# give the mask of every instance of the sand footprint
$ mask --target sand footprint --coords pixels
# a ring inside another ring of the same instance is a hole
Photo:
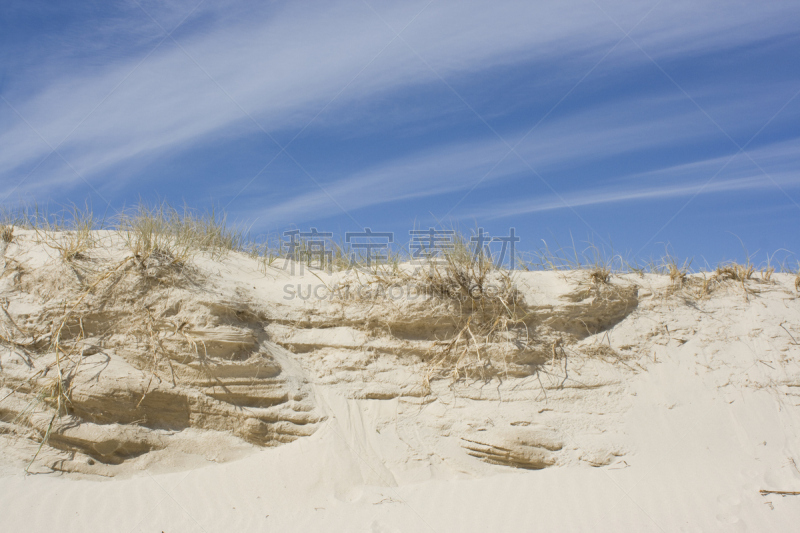
[[[741,505],[741,498],[736,494],[724,494],[717,498],[719,507],[722,509],[716,516],[717,521],[728,526],[733,526],[733,531],[746,531],[748,528],[738,515],[739,508]]]

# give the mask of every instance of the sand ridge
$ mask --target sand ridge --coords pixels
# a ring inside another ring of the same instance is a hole
[[[189,472],[203,464],[232,465],[283,457],[298,471],[298,484],[311,483],[315,494],[335,496],[340,512],[385,489],[385,498],[414,499],[403,487],[492,478],[514,472],[585,472],[613,472],[617,483],[635,485],[632,474],[671,466],[687,441],[727,445],[720,453],[752,466],[741,454],[768,466],[760,488],[793,489],[800,481],[797,450],[800,316],[793,276],[776,274],[769,280],[719,282],[711,294],[703,294],[701,275],[679,281],[655,274],[617,274],[600,284],[586,272],[514,272],[515,312],[504,329],[463,329],[483,318],[460,300],[387,291],[386,280],[360,272],[292,272],[279,262],[263,272],[248,257],[233,253],[219,259],[199,255],[178,268],[166,257],[134,258],[114,240],[68,263],[22,229],[2,251],[0,334],[2,459],[5,475],[18,476],[35,454],[31,472],[61,472],[70,477],[137,479],[146,472]],[[60,417],[51,384],[60,371],[70,400]],[[336,297],[336,287],[366,285],[369,289],[356,297]],[[739,524],[740,515],[722,513],[714,520]],[[699,452],[684,458],[700,472]],[[60,359],[52,352],[54,335],[59,335]],[[729,443],[731,427],[739,440]]]

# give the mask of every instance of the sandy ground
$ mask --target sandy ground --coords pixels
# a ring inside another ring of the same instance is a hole
[[[130,260],[123,244],[114,241],[69,262],[28,233],[19,230],[14,241],[2,247],[3,272],[0,283],[2,351],[0,511],[4,531],[396,531],[796,531],[800,522],[800,495],[763,494],[759,491],[800,491],[800,304],[792,275],[776,274],[767,282],[758,273],[744,283],[695,275],[679,283],[667,276],[624,274],[598,284],[585,272],[518,272],[512,277],[525,315],[516,327],[465,351],[462,377],[454,380],[445,367],[431,371],[431,355],[464,324],[464,309],[454,312],[452,302],[420,301],[401,291],[391,298],[360,296],[353,300],[291,297],[321,283],[328,289],[355,279],[351,273],[292,272],[279,262],[263,270],[246,256],[197,257],[174,273],[165,258]],[[53,332],[64,321],[62,365],[71,385],[70,415],[55,419],[53,432],[26,476],[24,469],[35,454],[53,411],[53,400],[35,401],[52,383],[56,363]]]

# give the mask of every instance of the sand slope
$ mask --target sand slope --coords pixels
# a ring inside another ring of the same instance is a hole
[[[417,531],[486,530],[794,531],[800,517],[800,496],[760,495],[759,490],[800,491],[800,305],[792,276],[778,274],[741,283],[721,278],[705,285],[699,274],[678,284],[666,276],[625,274],[600,283],[585,272],[518,272],[511,277],[518,294],[516,319],[496,334],[459,342],[446,358],[444,349],[468,325],[486,319],[457,300],[419,296],[398,281],[396,289],[365,274],[292,270],[280,260],[264,271],[249,258],[234,253],[218,260],[202,255],[178,265],[168,256],[135,257],[110,233],[102,246],[69,262],[22,230],[2,251],[0,343],[0,441],[3,445],[0,510],[9,530],[124,531]],[[68,414],[53,418],[59,368],[69,393]],[[26,477],[23,473],[53,419],[53,429]]]

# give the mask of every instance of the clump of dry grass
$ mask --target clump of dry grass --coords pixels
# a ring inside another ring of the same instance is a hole
[[[76,211],[68,230],[36,230],[39,237],[48,246],[57,250],[64,261],[69,262],[86,258],[88,251],[96,245],[92,215],[87,211],[82,212]]]
[[[687,260],[680,265],[678,263],[674,258],[668,257],[664,263],[673,286],[682,287],[687,280],[690,269],[691,261]]]
[[[755,271],[755,267],[751,263],[741,264],[735,262],[731,262],[723,265],[718,265],[714,274],[720,281],[730,280],[742,283],[751,279]]]
[[[246,245],[242,251],[244,253],[257,263],[258,269],[266,275],[267,271],[280,256],[279,251],[271,248],[268,243],[258,243],[252,242]]]
[[[747,282],[753,280],[753,275],[755,272],[755,267],[748,260],[744,265],[733,261],[721,264],[717,266],[713,274],[707,278],[704,276],[703,284],[699,293],[701,297],[708,296],[717,288],[723,285],[727,282],[734,282],[740,285],[746,296],[754,293],[754,290],[747,286]]]
[[[610,282],[611,274],[611,270],[604,266],[596,266],[590,271],[589,276],[590,281],[596,284],[607,284]]]
[[[687,278],[687,272],[673,264],[669,265],[669,270],[668,274],[673,286],[682,287]]]
[[[436,254],[412,265],[413,269],[398,265],[399,256],[395,255],[386,268],[375,269],[367,282],[385,286],[400,284],[414,288],[416,293],[425,295],[427,304],[432,306],[439,322],[451,324],[446,335],[436,342],[425,357],[426,368],[425,381],[429,387],[432,379],[448,378],[455,382],[466,378],[487,380],[494,376],[508,372],[512,354],[519,349],[524,350],[530,341],[525,320],[528,313],[522,295],[517,289],[510,273],[495,266],[493,259],[481,251],[475,251],[466,236],[456,233],[451,245]]]
[[[161,342],[161,333],[158,327],[158,318],[152,315],[152,306],[165,296],[168,292],[152,292],[155,285],[170,285],[188,276],[186,265],[176,270],[174,257],[159,258],[160,251],[156,250],[143,259],[131,254],[118,260],[98,259],[96,268],[86,271],[87,275],[75,284],[66,283],[63,304],[52,309],[44,331],[20,333],[47,341],[43,344],[28,345],[23,348],[36,357],[47,356],[54,358],[32,387],[35,399],[27,410],[32,413],[43,406],[50,417],[45,429],[39,429],[42,443],[27,468],[32,465],[62,417],[74,414],[71,400],[76,376],[84,359],[87,338],[92,337],[99,347],[117,334],[129,335],[148,346],[146,352],[152,355],[152,368],[140,368],[151,373],[151,378],[142,392],[141,402],[148,393],[153,382],[162,380],[160,370],[168,367],[172,377],[172,385],[177,385],[171,361]],[[124,311],[118,316],[112,312],[106,323],[98,324],[98,309],[122,304]]]
[[[34,230],[36,241],[56,250],[62,259],[67,262],[86,258],[86,253],[96,245],[96,238],[94,232],[96,225],[91,211],[88,206],[83,209],[73,206],[51,215],[35,206],[31,207],[24,206],[13,212],[3,211],[3,240],[7,239],[4,233],[8,232],[8,243],[13,237],[13,227],[17,226]]]
[[[800,263],[798,263],[797,267],[794,269],[783,269],[795,275],[794,283],[794,287],[796,291],[800,292]]]
[[[227,226],[226,216],[219,216],[213,211],[201,214],[185,208],[182,214],[168,204],[163,203],[154,207],[140,204],[132,210],[124,211],[117,217],[116,229],[135,256],[141,259],[153,256],[171,257],[173,261],[180,263],[189,258],[194,251],[208,252],[216,260],[232,251],[245,251],[247,244],[243,231]]]
[[[688,259],[681,261],[669,252],[667,249],[664,256],[657,262],[651,264],[649,271],[669,276],[670,284],[666,294],[673,294],[683,290],[686,287],[692,285],[689,275],[691,271],[691,260]]]
[[[120,215],[114,228],[130,252],[129,256],[111,262],[98,258],[91,269],[80,269],[83,275],[63,281],[70,292],[63,306],[54,308],[50,330],[31,333],[34,338],[50,340],[33,346],[14,346],[40,356],[49,355],[55,358],[45,378],[32,385],[35,399],[27,410],[31,413],[46,405],[50,419],[41,436],[41,448],[48,440],[56,420],[70,413],[72,381],[82,361],[82,341],[86,336],[84,325],[98,309],[112,301],[125,301],[132,307],[123,324],[115,324],[115,328],[148,340],[153,356],[153,376],[162,360],[171,365],[159,345],[150,310],[144,301],[152,296],[153,281],[160,283],[177,281],[192,273],[186,262],[193,252],[202,251],[218,257],[230,250],[240,251],[243,244],[242,232],[226,227],[224,219],[211,214],[200,216],[190,213],[181,214],[164,204],[156,208],[140,206],[137,210]],[[37,210],[17,212],[14,221],[33,230],[37,241],[58,251],[61,259],[68,263],[87,259],[87,252],[97,244],[99,238],[90,212],[76,209],[61,217],[50,217]]]
[[[52,414],[37,451],[26,468],[26,473],[49,438],[57,419],[70,413],[73,378],[77,373],[82,361],[81,341],[85,338],[84,320],[92,311],[92,306],[85,305],[92,296],[99,297],[96,293],[99,287],[101,293],[107,293],[108,289],[103,290],[102,285],[114,276],[125,275],[125,267],[132,258],[129,257],[101,273],[78,293],[73,303],[65,306],[60,314],[54,317],[48,334],[42,335],[50,341],[40,350],[33,345],[24,347],[25,351],[34,350],[42,354],[50,353],[54,355],[54,362],[46,367],[44,375],[51,369],[55,368],[55,373],[40,382],[36,388],[36,398],[26,410],[32,412],[38,407],[32,404],[41,402],[52,408]],[[103,302],[103,294],[98,298]],[[110,283],[111,288],[117,284]]]
[[[2,224],[0,224],[0,240],[6,243],[10,243],[13,239],[13,230],[14,230],[13,226]]]
[[[704,298],[725,282],[737,282],[748,291],[747,282],[773,283],[773,275],[777,272],[796,272],[783,263],[777,268],[772,265],[774,254],[758,267],[745,249],[746,260],[742,263],[731,261],[720,263],[715,269],[707,266],[705,270],[692,270],[692,259],[679,259],[667,249],[666,253],[660,258],[652,259],[641,266],[627,260],[622,256],[607,252],[589,240],[584,250],[578,250],[573,242],[570,247],[551,248],[545,241],[544,247],[533,253],[533,260],[524,263],[524,270],[570,271],[583,270],[588,272],[588,280],[595,285],[608,284],[613,276],[629,273],[636,273],[642,276],[646,273],[665,275],[670,278],[670,286],[667,292],[671,294],[687,289],[698,289],[697,295]],[[775,253],[781,252],[792,255],[788,250],[780,250]],[[800,291],[800,280],[797,287]]]
[[[633,271],[642,273],[642,270],[634,267],[620,255],[599,246],[589,239],[583,248],[579,250],[573,241],[570,247],[563,247],[557,243],[558,249],[551,249],[547,242],[543,241],[544,246],[533,253],[533,261],[522,261],[525,270],[567,271],[584,271],[588,273],[588,281],[595,286],[609,285],[614,275]]]
[[[702,272],[702,280],[698,280],[697,297],[702,298],[707,297],[719,288],[728,283],[734,283],[739,285],[747,296],[759,293],[759,289],[753,288],[753,284],[770,284],[774,283],[772,278],[777,269],[768,263],[764,266],[758,268],[748,259],[745,263],[731,261],[719,264],[709,276],[707,272]],[[755,277],[756,272],[760,272],[760,279]]]

